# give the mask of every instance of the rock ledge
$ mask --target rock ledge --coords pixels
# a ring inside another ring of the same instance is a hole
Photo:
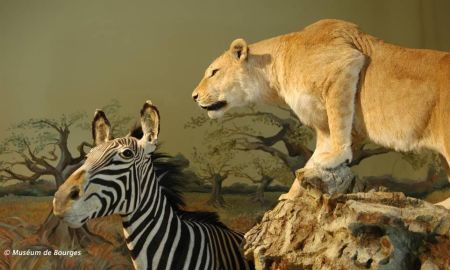
[[[402,193],[376,192],[327,195],[315,189],[306,189],[302,186],[300,196],[295,200],[280,201],[273,210],[267,212],[260,223],[254,227],[245,235],[246,243],[244,249],[246,256],[255,260],[256,269],[391,269],[395,270],[432,269],[450,269],[450,211],[418,199],[407,197]]]

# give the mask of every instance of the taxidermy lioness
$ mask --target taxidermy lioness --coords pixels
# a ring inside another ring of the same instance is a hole
[[[436,51],[405,48],[386,43],[379,39],[364,33],[354,24],[337,20],[322,20],[307,27],[302,31],[276,37],[249,45],[242,38],[232,42],[229,50],[216,59],[207,69],[203,78],[192,94],[195,101],[213,118],[220,117],[230,108],[261,101],[272,103],[283,102],[290,106],[302,122],[315,130],[317,137],[316,150],[305,167],[334,168],[352,159],[352,146],[367,137],[376,143],[400,151],[407,151],[425,148],[437,151],[445,157],[447,173],[450,177],[449,163],[450,159],[450,53]],[[295,197],[298,185],[295,181],[287,198]],[[450,198],[440,204],[450,209]]]

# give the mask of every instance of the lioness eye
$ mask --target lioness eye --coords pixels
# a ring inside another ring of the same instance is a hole
[[[220,70],[218,69],[214,69],[212,72],[210,77],[212,77]]]
[[[129,159],[133,158],[134,154],[133,151],[130,150],[130,149],[126,149],[124,150],[119,154],[125,159]]]

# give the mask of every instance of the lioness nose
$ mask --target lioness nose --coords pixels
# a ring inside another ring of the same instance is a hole
[[[194,92],[192,95],[193,100],[196,101],[197,101],[198,97],[198,93]]]

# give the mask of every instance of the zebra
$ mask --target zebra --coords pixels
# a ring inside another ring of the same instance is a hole
[[[243,234],[230,229],[220,222],[216,213],[206,212],[189,212],[183,210],[184,203],[178,187],[183,179],[180,169],[167,155],[155,152],[159,131],[160,116],[156,106],[148,100],[141,110],[141,126],[124,137],[112,139],[110,122],[103,111],[97,109],[92,122],[92,133],[96,146],[89,152],[83,165],[70,176],[59,188],[55,194],[53,202],[53,213],[64,220],[71,228],[78,228],[90,219],[115,214],[121,216],[127,246],[136,269],[180,269],[184,270],[197,269],[254,269],[252,262],[245,259],[241,251]]]

